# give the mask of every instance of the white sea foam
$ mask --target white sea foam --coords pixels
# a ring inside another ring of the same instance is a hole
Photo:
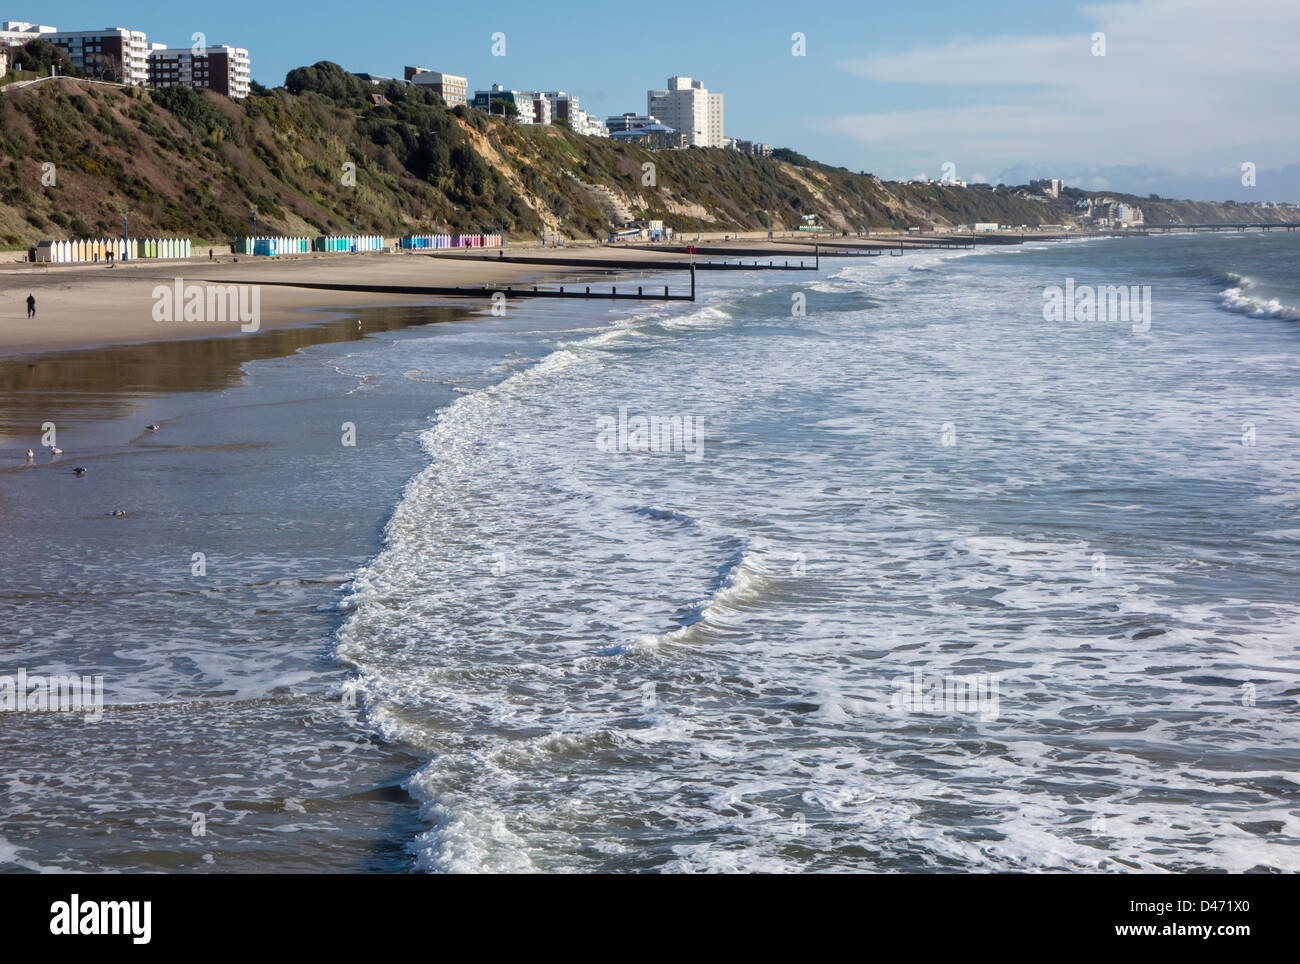
[[[1286,397],[1264,396],[1250,378],[1286,378],[1289,355],[1271,342],[1225,378],[1226,334],[1193,293],[1168,299],[1184,319],[1184,335],[1133,353],[1109,331],[1043,325],[1037,293],[1060,274],[1062,250],[1083,261],[1122,249],[1052,246],[1047,268],[1025,249],[979,250],[983,266],[935,252],[928,272],[875,259],[837,271],[806,318],[790,320],[790,294],[806,285],[763,286],[562,344],[540,363],[452,403],[423,438],[432,464],[411,481],[386,530],[384,551],[356,577],[338,652],[355,666],[373,725],[430,760],[408,782],[430,826],[411,848],[427,870],[1080,870],[1297,869],[1291,779],[1277,752],[1298,737],[1292,686],[1299,664],[1291,555],[1277,549],[1297,506],[1285,482],[1300,424]],[[714,439],[701,463],[603,455],[593,443],[595,417],[618,408],[700,414]],[[889,697],[919,670],[927,678],[997,675],[1000,702],[996,719],[951,708],[900,714]],[[1247,410],[1264,441],[1243,452],[1236,415]]]
[[[1300,320],[1300,307],[1282,303],[1278,298],[1262,298],[1248,293],[1247,286],[1225,288],[1218,296],[1220,304],[1224,309],[1256,317],[1274,318],[1291,321]]]

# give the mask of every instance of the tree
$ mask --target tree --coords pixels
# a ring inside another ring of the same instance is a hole
[[[359,106],[365,103],[367,94],[374,91],[364,80],[354,74],[349,73],[333,62],[321,61],[309,67],[300,67],[292,70],[286,75],[285,87],[290,93],[299,94],[308,91],[313,91],[339,104]]]
[[[16,49],[11,49],[9,53],[9,62],[14,65],[21,64],[24,71],[32,71],[49,76],[51,66],[55,67],[59,75],[78,77],[84,77],[83,72],[74,66],[65,51],[46,40],[36,39],[26,42]]]
[[[506,117],[510,119],[518,119],[519,115],[518,107],[512,95],[502,94],[496,95],[489,95],[489,113],[493,114],[497,112],[497,105],[500,105],[501,113]]]

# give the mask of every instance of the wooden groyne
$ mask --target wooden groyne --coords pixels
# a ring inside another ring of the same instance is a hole
[[[689,294],[671,293],[669,285],[663,285],[660,293],[646,285],[636,285],[634,293],[630,284],[620,291],[618,285],[611,285],[609,291],[593,290],[593,286],[562,285],[552,288],[498,284],[488,284],[480,286],[431,286],[333,283],[304,281],[237,281],[209,279],[210,284],[250,284],[367,293],[411,295],[433,297],[463,297],[492,298],[499,293],[505,297],[616,300],[696,301],[695,271],[692,265]]]

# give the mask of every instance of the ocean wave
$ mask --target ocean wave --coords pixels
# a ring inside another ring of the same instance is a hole
[[[409,845],[417,868],[428,871],[933,869],[1044,870],[1292,869],[1298,860],[1281,839],[1294,828],[1269,747],[1286,744],[1294,727],[1267,709],[1286,697],[1297,614],[1284,601],[1203,593],[1168,557],[1218,561],[1191,530],[1207,497],[1195,481],[1170,488],[1190,531],[1157,529],[1131,473],[1151,465],[1151,445],[1092,412],[1086,425],[1041,424],[1043,400],[1062,377],[1084,399],[1088,382],[1029,364],[1006,402],[1029,442],[995,463],[987,448],[999,425],[975,422],[953,449],[937,448],[932,432],[961,405],[975,411],[1006,388],[986,333],[990,307],[1021,288],[1034,263],[996,264],[978,285],[964,271],[911,271],[968,254],[945,251],[850,265],[817,284],[858,297],[828,298],[822,318],[769,328],[771,303],[787,286],[653,313],[554,347],[544,360],[442,410],[426,442],[431,461],[395,511],[382,554],[356,584],[364,603],[340,633],[339,655],[353,660],[369,724],[428,763],[405,782],[430,827]],[[720,440],[702,464],[597,456],[588,434],[597,415],[621,405],[699,412]],[[978,673],[1000,678],[995,714],[897,712],[890,697],[919,671],[928,683]],[[1169,388],[1167,360],[1129,359],[1157,419],[1199,413]],[[1203,266],[1184,301],[1207,336],[1232,347],[1206,295],[1227,286],[1259,291]],[[1197,756],[1242,752],[1227,776],[1266,784],[1259,802],[1204,804],[1226,768],[1191,768]],[[1086,446],[1102,443],[1114,470],[1088,487],[1053,491]],[[879,303],[881,352],[854,352],[861,319],[835,309],[870,292]],[[1179,457],[1159,465],[1181,476],[1220,474],[1220,464]],[[1128,799],[1134,786],[1166,789],[1156,820]],[[1258,531],[1287,531],[1285,516],[1254,503]],[[1056,336],[1040,344],[1022,334],[1019,346],[1055,358]],[[1264,835],[1234,828],[1246,817],[1284,828]],[[980,806],[952,808],[954,778]],[[1227,384],[1229,402],[1253,398],[1256,386]],[[1179,839],[1199,813],[1206,841]],[[932,388],[936,356],[953,391]],[[613,345],[667,345],[670,352],[612,350]],[[787,331],[823,330],[832,337],[788,340]],[[1033,496],[1032,518],[1010,515]],[[924,322],[940,305],[946,327]]]
[[[1282,302],[1279,298],[1263,296],[1249,292],[1255,283],[1251,278],[1231,272],[1225,272],[1221,278],[1232,286],[1218,293],[1219,306],[1225,310],[1260,318],[1273,318],[1291,321],[1300,320],[1300,307]]]

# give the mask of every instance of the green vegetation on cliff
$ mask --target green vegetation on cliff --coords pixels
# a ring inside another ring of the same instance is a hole
[[[126,211],[135,235],[183,235],[208,242],[250,234],[256,208],[259,233],[301,235],[359,232],[385,234],[501,230],[522,236],[558,226],[570,236],[604,237],[612,219],[625,215],[659,218],[682,230],[792,229],[810,213],[835,230],[950,226],[981,221],[1026,225],[1062,223],[1072,208],[1068,198],[1047,205],[1004,189],[892,183],[820,164],[787,149],[763,159],[716,149],[659,152],[573,133],[562,126],[536,127],[461,107],[449,111],[430,90],[398,84],[375,86],[327,61],[289,72],[283,88],[260,88],[242,102],[180,88],[147,91],[56,78],[0,96],[0,244],[26,247],[41,238],[119,234]],[[1157,202],[1140,200],[1149,220],[1157,220]]]

